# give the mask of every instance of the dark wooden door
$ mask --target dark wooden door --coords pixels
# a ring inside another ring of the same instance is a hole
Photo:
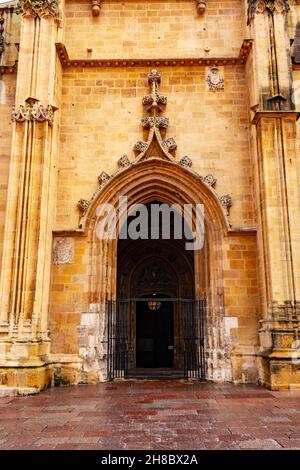
[[[136,367],[163,368],[169,368],[173,367],[174,357],[174,332],[173,309],[173,303],[170,301],[161,301],[160,307],[156,310],[149,309],[148,301],[138,301],[136,307]]]

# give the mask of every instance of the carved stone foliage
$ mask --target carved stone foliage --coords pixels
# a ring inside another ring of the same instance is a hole
[[[232,206],[232,197],[228,194],[227,194],[220,197],[220,201],[222,206],[225,210],[227,215],[229,215],[229,211]]]
[[[0,18],[0,59],[1,57],[1,56],[4,51],[5,47],[4,30],[4,21],[5,21],[3,16],[3,11],[1,11],[0,14],[1,15]]]
[[[127,155],[125,153],[118,161],[118,168],[120,169],[124,169],[130,166],[131,164],[131,163]]]
[[[173,151],[177,149],[177,145],[173,137],[162,141],[162,145],[169,151]]]
[[[62,264],[70,264],[74,262],[74,242],[73,238],[65,237],[58,237],[54,239],[53,248],[53,256],[52,254],[53,264],[59,265]]]
[[[104,171],[102,171],[98,177],[98,181],[100,185],[100,186],[108,182],[110,178],[110,176]]]
[[[55,16],[58,14],[59,4],[59,0],[18,0],[16,11],[16,13],[25,16],[41,17],[44,16]]]
[[[203,179],[203,181],[207,184],[212,187],[214,187],[217,181],[217,177],[216,179],[213,175],[209,174],[210,175],[206,175]]]
[[[206,80],[209,90],[215,91],[218,90],[223,90],[224,88],[224,80],[223,75],[220,68],[216,66],[211,67],[207,68],[206,75]]]
[[[54,118],[54,113],[56,109],[53,105],[44,105],[37,103],[31,105],[27,103],[26,105],[13,106],[11,116],[13,121],[20,122],[28,121],[43,122],[48,122],[52,127]]]
[[[248,26],[254,18],[256,14],[267,13],[271,14],[278,13],[283,13],[289,11],[289,5],[287,0],[248,0],[247,22]]]
[[[146,149],[148,145],[146,141],[139,141],[135,144],[134,149],[134,150],[138,152],[142,152]]]
[[[190,157],[186,156],[184,156],[184,158],[183,156],[179,162],[179,165],[185,168],[189,168],[192,167],[192,161]]]
[[[81,199],[80,199],[77,204],[77,206],[83,214],[84,215],[87,211],[90,205],[90,201],[89,200]]]
[[[141,122],[142,122],[142,126],[146,129],[148,129],[152,127],[156,127],[160,129],[163,128],[167,128],[169,125],[169,119],[165,117],[155,116],[153,117],[144,117]]]

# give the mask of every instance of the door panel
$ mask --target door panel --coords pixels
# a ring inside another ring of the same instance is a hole
[[[162,301],[159,310],[150,310],[147,301],[138,301],[136,308],[136,367],[143,367],[155,368],[164,367],[173,367],[174,357],[174,335],[173,312],[173,303],[170,301]]]

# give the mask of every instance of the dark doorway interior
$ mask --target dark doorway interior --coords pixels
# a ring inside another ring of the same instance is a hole
[[[136,307],[136,367],[147,368],[172,368],[174,364],[174,329],[173,302],[164,300],[160,301],[154,298],[138,301]]]

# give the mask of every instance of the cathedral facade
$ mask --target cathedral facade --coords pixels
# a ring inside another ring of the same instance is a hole
[[[257,383],[274,390],[300,387],[300,176],[299,147],[300,73],[300,6],[298,0],[15,0],[0,4],[0,214],[0,394],[30,394],[58,384],[96,383],[119,378],[178,378],[218,382]],[[194,207],[203,206],[204,243],[195,250],[187,250],[181,238],[129,239],[119,236],[124,223],[130,219],[119,204],[125,200],[128,207],[191,206],[190,229],[200,225]],[[117,236],[99,238],[100,206],[113,208]]]

